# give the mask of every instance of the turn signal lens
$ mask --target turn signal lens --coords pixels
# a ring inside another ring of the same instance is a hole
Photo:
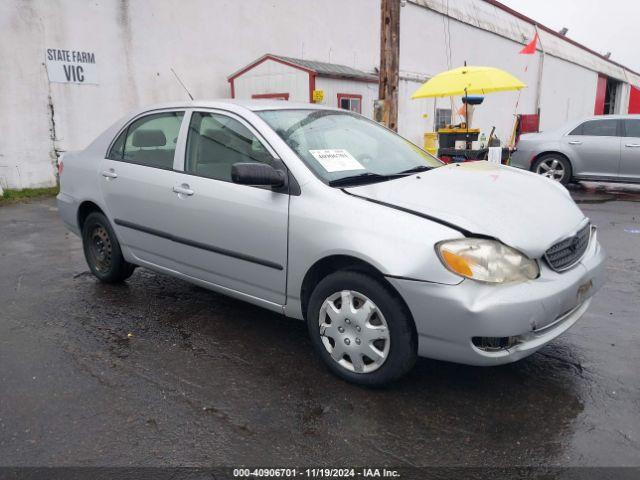
[[[443,265],[454,273],[473,280],[490,283],[521,282],[537,278],[539,274],[539,268],[537,262],[527,257],[518,251],[495,240],[472,238],[461,239],[441,242],[436,245],[436,250]]]
[[[447,266],[454,272],[466,277],[472,277],[473,273],[467,261],[463,257],[451,252],[447,250],[442,250],[442,258]]]

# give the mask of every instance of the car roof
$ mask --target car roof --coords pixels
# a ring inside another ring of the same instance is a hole
[[[584,118],[580,121],[595,120],[619,119],[640,119],[640,114],[608,114],[606,115],[596,115]]]
[[[564,134],[572,130],[583,123],[589,121],[617,120],[620,119],[636,119],[640,120],[640,114],[609,114],[605,115],[594,115],[568,121],[557,127],[539,133],[543,134],[556,132]]]
[[[300,109],[329,110],[338,110],[338,109],[322,105],[300,102],[291,102],[283,100],[267,99],[246,100],[234,99],[214,99],[210,100],[198,99],[174,102],[168,102],[149,105],[139,110],[140,113],[156,110],[171,108],[219,108],[231,110],[239,110],[244,109],[252,111],[273,110]]]

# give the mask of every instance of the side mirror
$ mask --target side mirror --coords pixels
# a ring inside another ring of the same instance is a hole
[[[232,181],[239,184],[255,186],[263,186],[280,187],[285,185],[285,174],[269,165],[264,163],[236,163],[232,165],[231,176]]]

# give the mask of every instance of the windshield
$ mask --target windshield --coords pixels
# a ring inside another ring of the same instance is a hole
[[[359,115],[333,110],[291,110],[256,111],[317,175],[331,185],[345,185],[353,179],[361,183],[382,181],[440,166],[442,162],[398,135]]]

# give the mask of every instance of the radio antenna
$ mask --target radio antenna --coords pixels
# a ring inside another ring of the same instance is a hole
[[[191,100],[194,100],[193,96],[191,94],[172,67],[170,69],[179,83],[185,91]]]

